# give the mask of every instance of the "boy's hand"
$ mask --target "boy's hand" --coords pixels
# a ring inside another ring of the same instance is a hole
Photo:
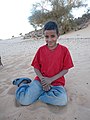
[[[45,90],[45,91],[49,91],[51,87],[50,86],[49,80],[47,80],[47,78],[46,77],[44,77],[41,79],[41,83],[43,87],[43,90]],[[48,82],[47,82],[48,81]]]
[[[52,78],[44,77],[41,79],[42,86],[43,85],[51,84],[52,80]]]
[[[51,89],[50,85],[45,85],[47,86],[43,86],[43,90],[45,91],[49,91]]]

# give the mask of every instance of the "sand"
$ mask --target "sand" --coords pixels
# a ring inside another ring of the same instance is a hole
[[[75,67],[71,69],[67,75],[65,75],[66,80],[66,84],[65,87],[67,91],[68,97],[68,102],[67,106],[63,107],[54,106],[52,105],[48,105],[39,101],[38,101],[31,105],[27,106],[21,106],[16,103],[14,93],[15,95],[15,89],[16,89],[12,84],[12,82],[15,78],[20,77],[28,77],[32,79],[34,79],[35,74],[32,67],[30,65],[34,55],[39,46],[45,44],[44,40],[34,40],[28,39],[24,40],[20,37],[6,40],[0,40],[0,55],[2,59],[3,66],[0,66],[0,120],[90,120],[90,26],[86,27],[88,28],[74,32],[69,33],[65,35],[60,36],[58,42],[68,47],[70,51]]]

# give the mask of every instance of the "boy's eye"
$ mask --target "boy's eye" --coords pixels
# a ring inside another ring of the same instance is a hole
[[[51,35],[51,38],[54,38],[55,36],[56,35]],[[49,38],[48,34],[47,36],[46,34],[45,38]]]
[[[55,36],[56,35],[51,35],[51,38],[54,38]]]
[[[50,37],[46,35],[45,38],[49,38]]]

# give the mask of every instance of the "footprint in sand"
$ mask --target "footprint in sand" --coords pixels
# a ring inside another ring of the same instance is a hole
[[[7,85],[4,85],[0,86],[0,94],[1,94],[9,87]]]
[[[77,104],[82,106],[83,107],[90,108],[90,97],[87,96],[89,95],[84,95],[80,94],[76,96],[76,100]]]
[[[17,87],[15,86],[9,89],[7,94],[14,95],[15,95],[15,91]]]
[[[16,96],[15,95],[15,92],[17,87],[15,86],[13,87],[12,87],[9,89],[7,94],[12,95]],[[16,107],[20,107],[23,106],[19,104],[16,100],[15,98],[14,103]]]
[[[53,113],[58,114],[63,114],[67,112],[67,106],[64,107],[56,106],[44,103],[40,101],[36,101],[35,103],[29,106],[27,106],[27,109],[31,111],[35,111],[39,109],[40,111],[40,109],[44,109],[48,110]]]
[[[5,84],[11,85],[11,81],[7,81],[6,79]]]
[[[47,104],[45,104],[39,101],[36,101],[36,102],[28,106],[27,107],[28,110],[34,111],[41,108],[47,108]]]
[[[4,89],[5,88],[0,87],[0,94],[3,93]]]

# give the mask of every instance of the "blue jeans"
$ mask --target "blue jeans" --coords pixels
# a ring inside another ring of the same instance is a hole
[[[55,105],[63,106],[67,104],[67,95],[64,87],[62,86],[51,86],[51,89],[48,91],[47,92],[43,90],[42,86],[39,81],[35,80],[33,81],[29,84],[24,84],[17,89],[15,94],[16,96],[16,100],[22,105],[28,105],[33,103],[38,100],[42,101],[42,102],[50,104]]]

